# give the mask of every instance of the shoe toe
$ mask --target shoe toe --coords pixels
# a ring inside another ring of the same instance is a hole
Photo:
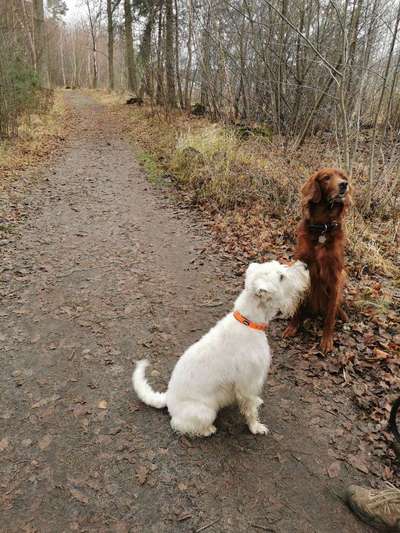
[[[353,500],[354,496],[359,492],[360,487],[359,487],[356,485],[351,485],[346,488],[345,496],[347,501]]]

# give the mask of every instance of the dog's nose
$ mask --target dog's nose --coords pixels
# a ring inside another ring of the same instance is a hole
[[[344,193],[346,190],[348,185],[347,182],[341,182],[339,186],[339,189],[341,193]]]

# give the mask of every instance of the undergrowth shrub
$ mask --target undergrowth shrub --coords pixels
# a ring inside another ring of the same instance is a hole
[[[45,111],[51,105],[52,99],[52,91],[40,89],[38,76],[22,52],[15,46],[11,46],[7,39],[7,34],[0,37],[0,139],[17,135],[20,122],[23,117],[27,117],[33,113]]]
[[[299,179],[295,173],[291,174],[290,169],[283,173],[281,168],[277,168],[275,158],[268,159],[268,152],[275,149],[267,137],[253,138],[245,142],[232,131],[221,126],[212,125],[195,132],[188,132],[180,136],[171,163],[171,167],[180,184],[192,192],[195,201],[206,201],[214,203],[216,207],[224,210],[252,204],[256,201],[262,203],[272,212],[291,211],[297,202]]]
[[[171,165],[172,169],[180,184],[191,190],[196,202],[210,201],[220,208],[227,209],[244,204],[256,195],[256,189],[251,181],[244,174],[246,160],[243,153],[239,149],[239,142],[236,136],[222,127],[216,126],[209,126],[195,133],[189,132],[179,138]]]

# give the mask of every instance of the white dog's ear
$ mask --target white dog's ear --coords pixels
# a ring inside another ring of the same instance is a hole
[[[250,289],[252,284],[251,280],[255,273],[257,272],[259,265],[258,263],[250,263],[248,267],[247,268],[245,275],[245,288]]]
[[[256,271],[260,265],[259,263],[250,263],[248,267],[247,268],[246,273],[246,277],[247,277],[255,272],[257,272]]]

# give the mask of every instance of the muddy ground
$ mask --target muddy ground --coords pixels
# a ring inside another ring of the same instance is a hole
[[[190,440],[172,433],[167,413],[142,405],[132,392],[130,380],[135,358],[150,358],[152,384],[163,389],[178,356],[230,308],[242,282],[227,259],[208,252],[212,238],[196,215],[177,206],[167,191],[149,184],[136,160],[133,148],[121,135],[106,108],[79,92],[65,96],[75,111],[77,123],[63,150],[41,173],[41,180],[24,198],[25,221],[2,239],[0,331],[1,347],[0,478],[1,532],[62,532],[66,531],[127,532],[246,532],[251,531],[340,533],[370,531],[347,510],[340,497],[348,482],[368,483],[359,471],[336,459],[334,447],[346,421],[346,408],[334,409],[335,397],[317,398],[298,376],[296,366],[302,355],[302,339],[280,340],[284,323],[275,323],[268,334],[274,355],[272,374],[265,389],[261,417],[272,430],[268,436],[252,436],[235,408],[222,412],[217,421],[218,433],[211,438]]]

